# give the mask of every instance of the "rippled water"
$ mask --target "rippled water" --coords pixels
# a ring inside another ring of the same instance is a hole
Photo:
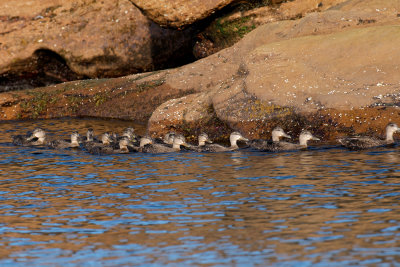
[[[143,154],[96,156],[79,151],[67,150],[60,151],[25,147],[15,147],[10,144],[10,134],[24,133],[38,126],[46,128],[53,135],[65,135],[75,128],[83,134],[89,126],[99,132],[112,129],[118,132],[131,124],[127,122],[92,120],[60,120],[50,121],[2,123],[0,143],[0,215],[0,266],[14,266],[30,264],[36,266],[129,266],[133,265],[154,266],[200,265],[223,266],[229,265],[260,266],[266,265],[287,266],[400,265],[400,188],[399,147],[361,152],[351,152],[338,148],[285,153],[259,153],[247,150],[225,153],[176,153],[159,155]]]

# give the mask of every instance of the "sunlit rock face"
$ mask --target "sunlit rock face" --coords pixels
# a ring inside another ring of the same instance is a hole
[[[315,10],[321,11],[342,0],[301,0],[270,6],[271,3],[260,0],[254,1],[211,0],[203,1],[143,1],[139,0],[105,1],[53,1],[43,0],[25,1],[11,0],[0,2],[0,91],[8,91],[45,86],[78,79],[116,77],[140,72],[156,70],[179,66],[214,53],[236,42],[246,33],[258,25],[275,20],[293,19]],[[210,17],[207,21],[216,21],[201,33],[207,22],[197,23]],[[225,18],[223,12],[215,13],[229,5]],[[242,12],[242,5],[247,6],[246,12]],[[233,6],[235,11],[231,14],[229,10]],[[276,4],[283,1],[272,1]]]
[[[144,12],[148,17],[159,25],[178,28],[186,26],[203,19],[207,17],[211,14],[235,1],[233,0],[193,0],[189,1],[185,0],[132,0],[132,2]]]
[[[299,20],[266,24],[259,27],[234,46],[188,66],[168,76],[166,83],[173,87],[178,87],[182,90],[194,90],[202,93],[166,102],[155,111],[149,121],[149,129],[155,133],[163,131],[170,125],[182,125],[187,128],[191,125],[197,132],[213,114],[220,120],[234,129],[239,129],[253,137],[259,137],[277,125],[283,125],[297,133],[303,128],[311,128],[328,138],[332,138],[341,132],[357,132],[375,129],[382,129],[390,121],[400,120],[397,106],[400,101],[400,76],[399,72],[400,52],[396,45],[400,40],[399,14],[400,8],[397,1],[371,1],[350,1],[322,13],[312,13]],[[207,111],[199,115],[200,105]]]
[[[248,0],[246,1],[234,1],[226,8],[212,16],[209,24],[206,24],[204,29],[201,29],[200,33],[196,36],[193,49],[193,54],[196,59],[200,59],[215,53],[236,43],[246,34],[260,25],[277,21],[290,20],[296,20],[303,17],[308,13],[324,11],[347,0],[295,0],[291,1],[277,0],[273,1],[259,0]],[[196,1],[186,1],[186,4],[191,3]],[[199,14],[197,11],[190,14]],[[187,21],[183,21],[180,23],[187,23]],[[175,1],[167,1],[172,3]]]
[[[84,78],[107,77],[113,77],[174,66],[186,61],[187,54],[191,52],[191,38],[189,32],[163,28],[150,20],[134,5],[129,0],[113,1],[89,1],[83,0],[75,1],[45,0],[25,1],[11,0],[0,2],[0,90],[4,91],[9,90],[42,86],[53,83]]]

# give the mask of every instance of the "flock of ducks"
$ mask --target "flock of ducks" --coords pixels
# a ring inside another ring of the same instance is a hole
[[[212,142],[206,133],[203,133],[198,136],[198,144],[194,145],[188,144],[184,136],[173,132],[168,133],[161,139],[154,139],[148,136],[144,136],[140,138],[134,133],[134,129],[130,127],[125,129],[119,137],[117,134],[104,133],[98,139],[94,135],[93,129],[89,128],[85,136],[81,137],[77,131],[73,132],[69,140],[60,139],[48,141],[46,138],[46,133],[42,128],[37,128],[31,133],[24,135],[18,135],[12,136],[12,144],[19,146],[42,146],[55,149],[63,149],[70,148],[87,150],[90,154],[110,154],[140,152],[147,153],[161,153],[176,152],[182,149],[198,152],[221,152],[239,150],[237,142],[242,141],[246,142],[247,146],[255,150],[268,152],[274,152],[306,149],[308,140],[320,140],[309,131],[305,130],[300,133],[299,139],[299,143],[292,143],[280,140],[283,138],[292,138],[280,127],[276,127],[272,132],[272,140],[249,140],[236,131],[230,134],[230,146],[226,147]],[[386,128],[386,139],[381,139],[365,136],[358,136],[342,138],[338,140],[341,145],[352,150],[357,150],[389,145],[394,143],[393,134],[400,129],[395,123],[389,123]]]

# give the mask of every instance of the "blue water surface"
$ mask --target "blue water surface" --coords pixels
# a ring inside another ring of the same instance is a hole
[[[92,155],[80,150],[53,150],[45,148],[17,147],[10,144],[10,135],[24,132],[38,126],[48,129],[50,137],[67,136],[69,132],[76,129],[83,135],[87,127],[93,127],[97,133],[112,129],[120,132],[129,122],[91,120],[60,120],[52,121],[3,123],[0,147],[0,247],[0,266],[154,266],[346,266],[363,265],[398,266],[400,261],[400,172],[400,148],[381,149],[373,151],[351,152],[338,148],[282,153],[261,153],[244,149],[238,152],[216,153],[193,153],[187,152],[163,154]]]

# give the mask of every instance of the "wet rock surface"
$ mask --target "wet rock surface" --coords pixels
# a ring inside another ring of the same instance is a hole
[[[63,116],[97,116],[129,119],[148,123],[148,132],[154,136],[160,136],[172,129],[191,137],[202,131],[208,132],[212,138],[225,138],[233,130],[239,130],[248,138],[269,138],[271,129],[280,124],[290,135],[296,136],[304,127],[325,140],[333,140],[340,135],[365,132],[381,135],[385,126],[389,121],[400,122],[399,99],[400,77],[399,73],[400,51],[398,47],[400,32],[400,22],[398,1],[352,0],[323,12],[307,14],[300,19],[268,23],[257,28],[232,47],[182,67],[160,71],[140,74],[114,79],[77,81],[39,89],[0,94],[1,113],[4,119],[29,118],[33,116],[40,118]]]

